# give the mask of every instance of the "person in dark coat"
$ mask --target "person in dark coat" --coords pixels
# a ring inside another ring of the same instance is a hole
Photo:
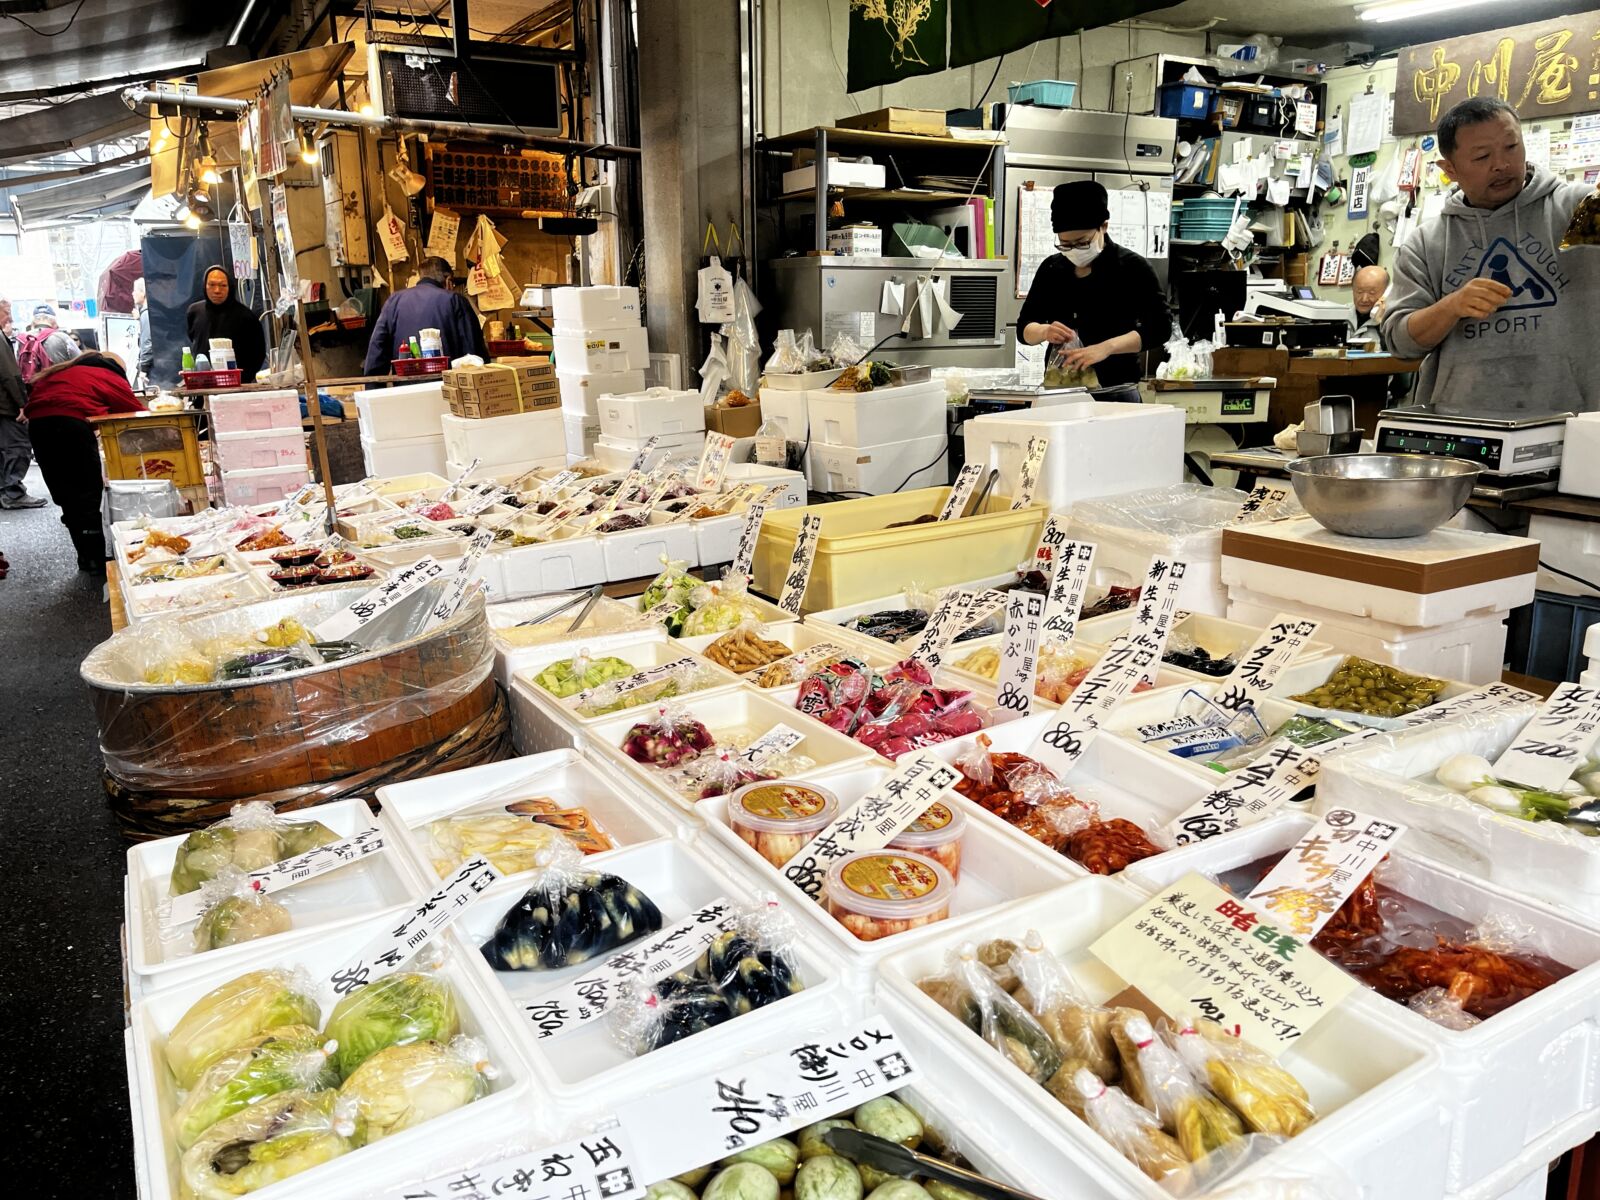
[[[49,502],[43,498],[31,495],[23,484],[32,458],[30,439],[21,415],[26,398],[24,381],[9,337],[0,332],[0,508],[9,509],[37,508]],[[10,301],[0,299],[0,326],[9,323],[11,316]]]
[[[441,258],[431,257],[422,262],[417,283],[392,295],[383,306],[373,330],[364,366],[364,375],[388,375],[400,348],[423,328],[438,328],[445,357],[451,359],[473,353],[488,361],[488,352],[478,317],[467,299],[447,287],[452,267]]]
[[[236,361],[244,383],[253,383],[266,361],[265,340],[258,315],[234,298],[232,276],[222,265],[213,265],[206,270],[204,278],[205,298],[188,306],[186,319],[190,345],[194,355],[209,354],[209,341],[213,338],[231,338]]]

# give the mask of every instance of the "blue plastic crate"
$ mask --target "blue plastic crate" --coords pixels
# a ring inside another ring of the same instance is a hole
[[[1073,82],[1049,80],[1039,80],[1008,86],[1010,104],[1033,104],[1041,107],[1068,108],[1072,106],[1077,84]]]
[[[1600,598],[1570,595],[1537,590],[1533,603],[1513,611],[1508,621],[1508,661],[1514,671],[1541,679],[1557,682],[1574,681],[1587,666],[1583,645],[1587,628],[1600,622]]]
[[[1174,83],[1161,86],[1159,94],[1159,115],[1168,118],[1204,119],[1210,114],[1216,93],[1214,88],[1186,83]]]

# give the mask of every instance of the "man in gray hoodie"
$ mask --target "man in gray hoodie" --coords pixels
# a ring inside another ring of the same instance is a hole
[[[1600,256],[1591,251],[1563,254],[1558,247],[1575,206],[1591,190],[1587,184],[1560,182],[1547,168],[1527,165],[1517,113],[1502,100],[1480,97],[1458,103],[1443,117],[1438,130],[1440,162],[1456,182],[1438,219],[1423,224],[1397,252],[1393,291],[1381,326],[1385,346],[1404,358],[1427,358],[1419,374],[1415,401],[1442,413],[1502,417],[1600,409],[1600,345],[1596,345],[1594,312],[1600,303]]]

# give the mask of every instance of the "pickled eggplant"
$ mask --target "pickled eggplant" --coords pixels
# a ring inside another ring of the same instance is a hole
[[[740,932],[726,929],[712,942],[708,954],[708,974],[730,1009],[731,1015],[741,1015],[804,990],[790,962],[780,951],[761,947]]]
[[[482,952],[491,966],[500,970],[551,970],[582,963],[662,928],[660,909],[644,893],[613,874],[583,874],[570,884],[550,889],[539,886],[530,889],[502,918]]]

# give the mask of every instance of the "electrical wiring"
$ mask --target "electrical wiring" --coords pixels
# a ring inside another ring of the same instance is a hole
[[[22,27],[37,36],[46,38],[59,36],[71,29],[83,7],[86,0],[79,0],[68,21],[62,28],[52,31],[40,30],[12,13],[0,13],[0,15],[15,22]]]

